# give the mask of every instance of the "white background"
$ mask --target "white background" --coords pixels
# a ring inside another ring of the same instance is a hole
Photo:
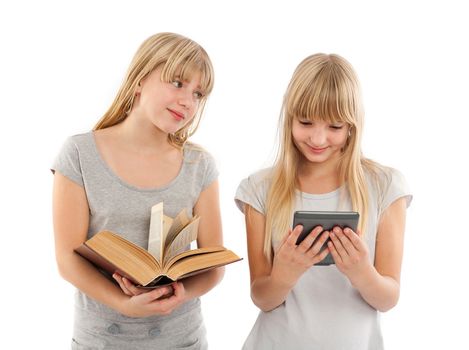
[[[59,276],[55,265],[51,216],[51,191],[53,178],[48,169],[66,136],[90,130],[111,103],[132,56],[142,41],[155,32],[173,31],[190,37],[204,46],[212,58],[216,73],[216,85],[199,130],[193,140],[202,144],[216,157],[219,168],[225,244],[246,259],[228,267],[222,284],[202,298],[210,349],[239,349],[257,316],[257,311],[250,300],[243,216],[235,207],[233,197],[239,181],[253,171],[269,165],[272,158],[281,99],[294,68],[306,56],[316,52],[339,53],[353,64],[361,80],[366,110],[364,153],[371,158],[400,169],[405,175],[415,196],[408,214],[400,302],[396,308],[381,316],[387,349],[408,349],[467,348],[468,279],[467,184],[467,159],[469,55],[467,50],[468,12],[457,1],[281,1],[218,1],[18,1],[0,4],[0,133],[1,268],[0,315],[3,322],[1,343],[13,348],[69,349],[72,325],[73,288]]]

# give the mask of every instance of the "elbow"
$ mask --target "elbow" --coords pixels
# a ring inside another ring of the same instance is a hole
[[[223,279],[225,273],[225,269],[223,266],[211,270],[204,273],[203,275],[207,285],[211,289],[217,286]]]
[[[383,313],[384,313],[394,308],[397,304],[399,300],[399,290],[397,290],[394,294],[387,299],[386,302],[381,305],[377,308],[377,310]]]
[[[63,279],[68,281],[68,270],[70,269],[66,268],[70,265],[65,261],[64,260],[66,259],[60,259],[60,257],[58,256],[56,257],[56,261],[57,269],[59,274]]]
[[[225,273],[225,267],[223,266],[216,269],[215,270],[215,278],[216,284],[218,284],[223,280]]]
[[[251,292],[251,299],[256,307],[258,307],[261,311],[266,312],[272,311],[273,310],[283,303],[283,302],[277,305],[272,303],[266,302],[266,301],[261,299],[261,298],[256,297],[252,290]]]
[[[398,304],[396,303],[392,304],[384,305],[376,309],[380,312],[383,313],[384,313],[390,310],[396,306]]]
[[[261,301],[256,300],[256,298],[251,295],[251,299],[256,307],[258,307],[261,311],[266,312],[268,312],[274,309],[275,308],[270,307],[264,303],[260,302]]]
[[[59,275],[65,280],[69,282],[71,281],[71,276],[75,275],[74,274],[72,270],[73,270],[73,266],[75,266],[75,260],[78,256],[73,252],[69,253],[64,253],[60,254],[56,253],[56,264]]]

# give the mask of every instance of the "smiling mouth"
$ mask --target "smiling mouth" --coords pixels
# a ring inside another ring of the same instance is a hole
[[[320,153],[324,152],[327,148],[327,147],[322,148],[318,148],[314,147],[308,145],[308,148],[314,153]]]
[[[173,117],[177,120],[179,121],[185,119],[184,115],[178,112],[168,108],[168,110]]]

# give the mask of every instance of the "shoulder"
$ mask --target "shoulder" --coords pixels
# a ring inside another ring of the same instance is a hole
[[[73,150],[71,149],[79,150],[87,147],[91,144],[93,140],[93,136],[92,132],[88,132],[86,133],[82,133],[73,135],[68,137],[65,141],[63,145],[63,149],[64,149]]]
[[[68,137],[63,144],[52,165],[51,170],[54,174],[57,171],[83,187],[82,168],[83,158],[88,158],[85,155],[89,154],[92,138],[91,132],[82,134],[78,134]]]
[[[183,146],[184,156],[185,160],[192,161],[202,160],[207,159],[214,159],[210,152],[205,149],[205,148],[198,144],[190,142],[188,142]]]
[[[373,187],[377,187],[384,191],[390,186],[394,183],[402,184],[402,185],[406,184],[406,180],[402,172],[395,168],[384,165],[371,161],[366,161],[364,164],[364,171],[365,177],[368,183]]]
[[[255,172],[242,180],[241,181],[237,189],[235,197],[235,202],[239,209],[244,212],[244,204],[248,204],[261,213],[265,213],[265,203],[272,180],[272,176],[273,168],[266,168]]]
[[[373,162],[371,162],[365,165],[365,175],[369,190],[372,197],[377,199],[382,211],[386,209],[390,204],[401,197],[405,197],[407,202],[407,206],[409,206],[412,199],[412,195],[409,186],[403,173],[398,169]]]
[[[252,184],[256,186],[269,187],[272,181],[273,167],[268,167],[270,168],[265,168],[257,171],[253,173],[246,178],[246,181],[248,181],[252,183]]]
[[[272,180],[273,168],[269,167],[270,168],[265,168],[257,171],[251,174],[247,177],[241,180],[240,184],[238,188],[240,190],[244,190],[252,192],[261,192],[266,194],[270,187]]]
[[[216,161],[214,157],[205,149],[201,146],[197,144],[188,142],[184,145],[183,149],[184,155],[184,162],[190,171],[196,175],[196,177],[202,179],[202,189],[204,189],[214,181],[218,178],[218,171]]]

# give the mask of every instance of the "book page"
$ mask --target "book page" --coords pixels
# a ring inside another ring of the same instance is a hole
[[[117,271],[121,275],[127,278],[137,284],[145,285],[151,282],[161,271],[161,267],[153,256],[144,249],[116,234],[109,231],[101,231],[81,245],[75,251],[102,269],[112,274]]]
[[[187,277],[210,270],[210,269],[225,265],[238,261],[242,259],[233,252],[222,247],[205,247],[190,252],[198,252],[197,254],[191,255],[188,251],[188,254],[183,253],[179,258],[175,256],[173,263],[170,267],[164,268],[167,272],[167,276],[174,280]]]
[[[184,251],[189,244],[197,238],[199,219],[201,218],[197,217],[192,221],[185,227],[180,231],[166,249],[164,259],[163,265],[167,261],[176,255]]]
[[[174,221],[173,218],[169,217],[170,216],[163,215],[163,237],[166,237],[166,242],[168,239],[168,233],[169,233]],[[166,243],[163,244],[166,245]],[[164,251],[163,252],[164,254]]]
[[[164,233],[163,228],[163,201],[151,207],[151,215],[149,236],[148,245],[148,252],[154,256],[159,262],[163,262],[163,252],[165,237],[163,237]]]
[[[166,237],[165,246],[165,250],[168,247],[177,235],[190,221],[189,217],[188,217],[186,209],[183,209],[172,221],[171,227],[170,227]]]

